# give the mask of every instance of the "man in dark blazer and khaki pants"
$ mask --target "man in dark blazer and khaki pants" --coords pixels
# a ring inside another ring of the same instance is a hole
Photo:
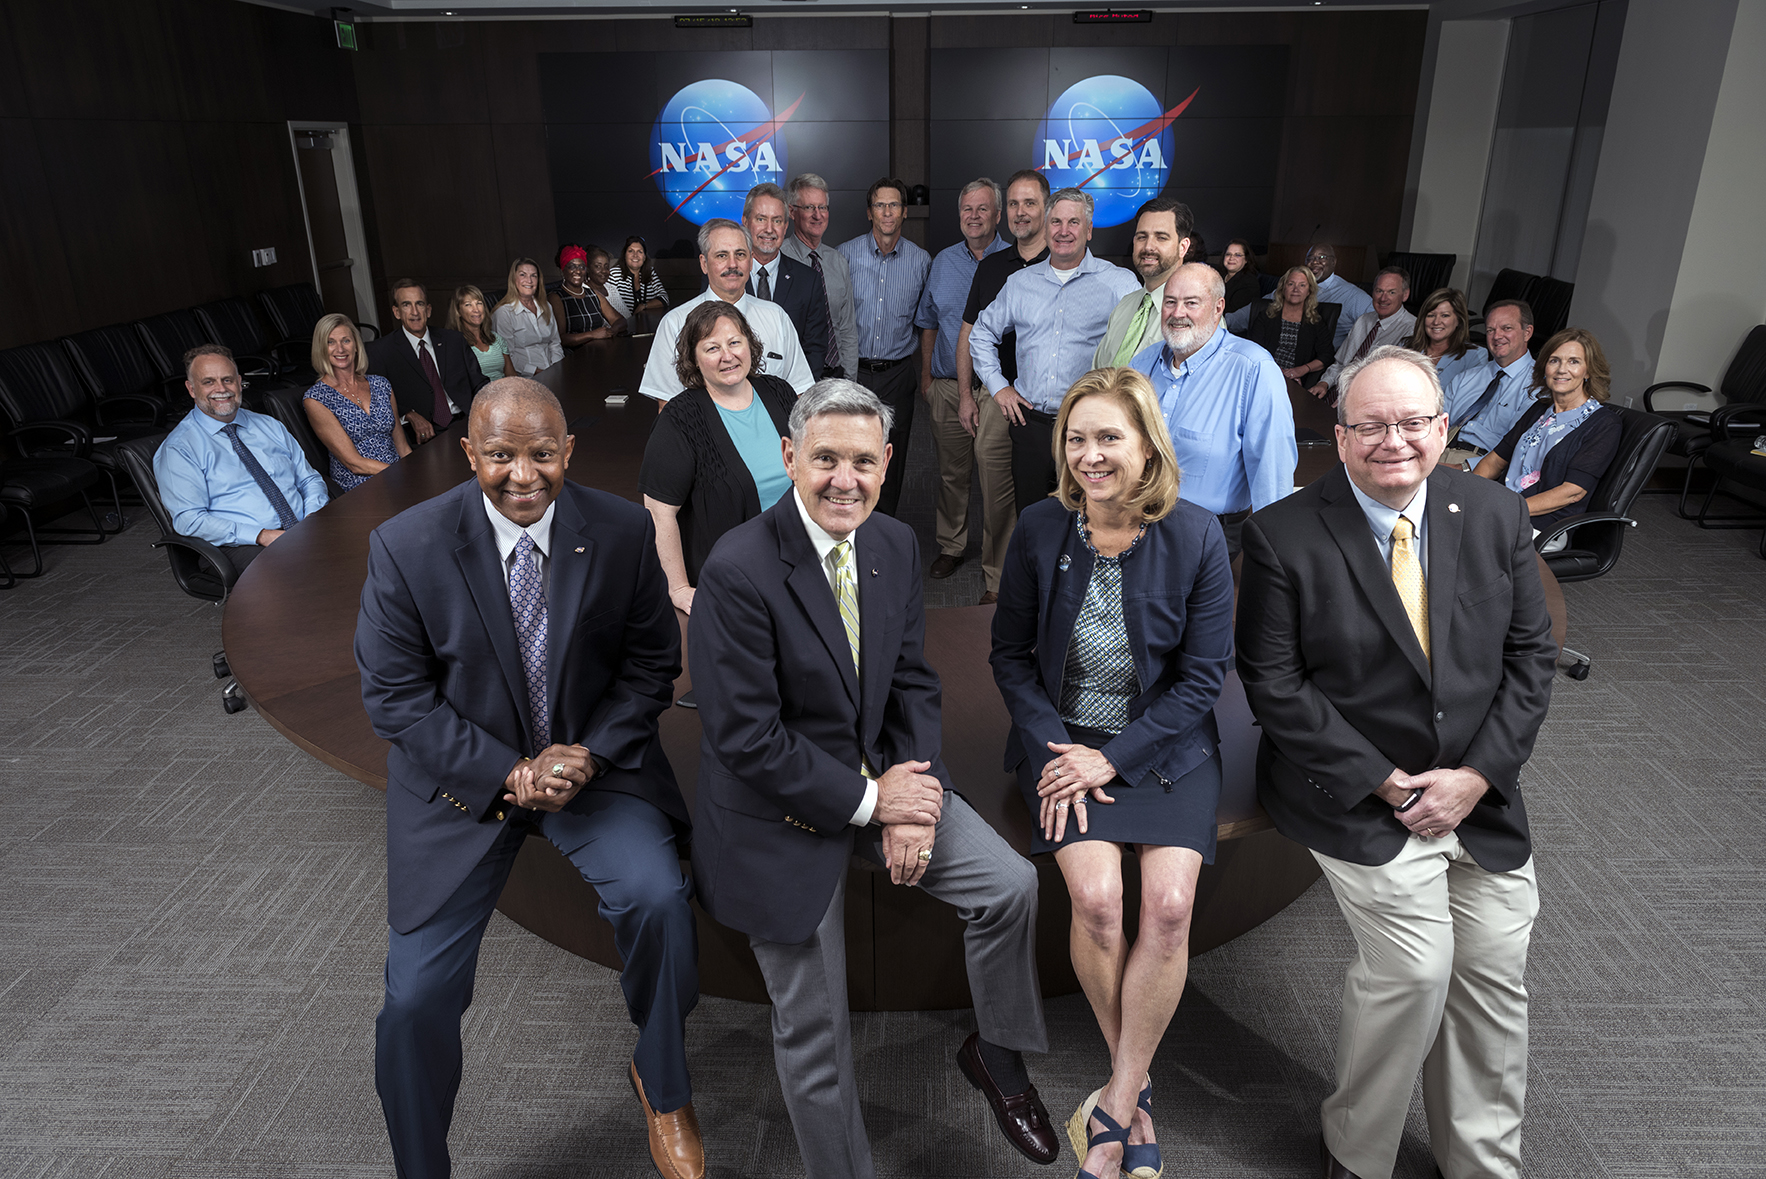
[[[638,1035],[628,1074],[646,1120],[652,1159],[663,1179],[699,1179],[704,1166],[684,1052],[684,1020],[697,1001],[697,934],[676,844],[689,816],[658,737],[658,715],[669,706],[680,664],[680,635],[655,549],[651,518],[639,505],[564,479],[573,442],[555,396],[532,379],[504,377],[479,394],[463,443],[477,478],[389,519],[373,532],[355,644],[365,708],[377,734],[388,740],[387,827],[389,936],[385,1003],[376,1024],[376,1078],[400,1179],[435,1179],[449,1174],[447,1134],[462,1067],[460,1019],[471,1000],[479,943],[516,855],[529,834],[549,838],[595,888],[624,965],[620,980]],[[585,1025],[558,1029],[561,1040],[602,1034]]]
[[[716,921],[748,935],[772,997],[775,1060],[808,1179],[870,1179],[874,1172],[854,1078],[845,974],[844,887],[854,853],[884,867],[895,885],[917,886],[958,908],[967,921],[965,952],[979,1029],[957,1052],[957,1065],[984,1095],[1012,1145],[1039,1163],[1053,1162],[1059,1146],[1018,1053],[1048,1050],[1034,959],[1036,871],[955,793],[941,757],[940,685],[925,657],[920,556],[912,530],[873,511],[887,467],[889,412],[873,393],[852,381],[827,378],[796,402],[782,456],[795,488],[765,513],[722,536],[703,568],[691,611],[689,652],[703,732],[692,862],[700,902]]]
[[[1263,733],[1258,759],[1259,798],[1279,831],[1313,850],[1356,937],[1359,953],[1346,974],[1334,1090],[1322,1105],[1323,1173],[1331,1179],[1390,1177],[1419,1069],[1434,1156],[1446,1179],[1517,1175],[1527,1062],[1527,994],[1522,975],[1539,898],[1519,777],[1547,710],[1556,655],[1524,501],[1501,485],[1437,466],[1449,427],[1432,365],[1405,349],[1385,345],[1343,371],[1336,435],[1343,467],[1252,516],[1246,525],[1237,632],[1240,677]]]

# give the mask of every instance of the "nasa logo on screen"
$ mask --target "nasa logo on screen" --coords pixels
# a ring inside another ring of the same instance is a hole
[[[1053,189],[1077,186],[1094,198],[1093,226],[1110,227],[1130,221],[1139,205],[1161,193],[1169,178],[1174,138],[1172,124],[1199,92],[1167,111],[1156,96],[1139,82],[1117,75],[1097,75],[1072,85],[1055,100],[1038,129],[1039,166]]]
[[[787,176],[786,144],[781,129],[802,103],[802,95],[776,118],[759,96],[741,84],[723,79],[703,79],[680,89],[666,104],[654,124],[650,150],[651,174],[672,212],[697,225],[717,216],[739,221],[747,191],[764,181],[783,185]]]

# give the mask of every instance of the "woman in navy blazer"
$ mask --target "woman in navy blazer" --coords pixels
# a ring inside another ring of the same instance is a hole
[[[1191,907],[1200,866],[1213,858],[1221,775],[1213,708],[1232,657],[1233,582],[1223,534],[1215,515],[1178,499],[1179,473],[1157,399],[1146,377],[1128,368],[1091,371],[1067,392],[1053,433],[1061,461],[1058,495],[1025,509],[1010,542],[993,623],[991,665],[1014,724],[1005,756],[1037,821],[1033,852],[1053,851],[1072,898],[1071,960],[1112,1053],[1112,1077],[1076,1110],[1067,1127],[1085,1178],[1114,1179],[1118,1167],[1141,1179],[1152,1179],[1162,1168],[1151,1121],[1150,1062],[1186,983]],[[1131,946],[1124,935],[1120,846],[1131,842],[1139,854],[1142,898],[1138,937]]]

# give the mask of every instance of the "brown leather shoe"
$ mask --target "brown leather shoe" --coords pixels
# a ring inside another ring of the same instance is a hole
[[[702,1179],[705,1171],[704,1154],[701,1135],[691,1103],[669,1113],[657,1113],[651,1108],[633,1060],[629,1067],[629,1079],[642,1107],[646,1121],[649,1147],[653,1163],[663,1179]]]
[[[979,1035],[977,1031],[967,1038],[957,1054],[957,1061],[963,1074],[986,1098],[1002,1131],[1012,1145],[1033,1162],[1047,1164],[1054,1162],[1059,1154],[1059,1141],[1034,1084],[1019,1094],[1007,1095],[1003,1093],[988,1072],[979,1052]]]
[[[941,553],[930,566],[929,577],[936,579],[944,579],[952,575],[962,563],[961,557]]]
[[[989,605],[996,604],[998,600],[998,592],[989,590],[983,593],[978,600],[978,605]]]
[[[1321,1134],[1320,1143],[1320,1150],[1324,1179],[1360,1179],[1340,1163],[1330,1151]]]

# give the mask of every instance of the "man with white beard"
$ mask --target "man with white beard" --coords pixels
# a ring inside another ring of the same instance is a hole
[[[1246,516],[1291,493],[1298,454],[1292,411],[1280,369],[1266,349],[1221,330],[1225,299],[1224,282],[1212,267],[1193,262],[1177,268],[1165,286],[1162,304],[1163,341],[1151,344],[1133,357],[1130,366],[1148,376],[1160,400],[1181,474],[1180,497],[1218,515],[1232,555],[1239,552],[1241,527]]]

